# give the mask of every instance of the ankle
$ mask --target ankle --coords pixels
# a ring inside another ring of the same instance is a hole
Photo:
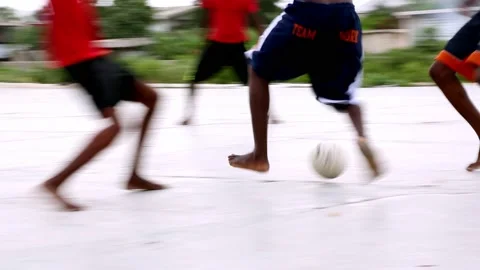
[[[267,156],[266,151],[259,151],[255,149],[253,152],[253,156],[255,160],[260,161],[268,161],[268,157]]]
[[[361,143],[365,143],[369,140],[364,136],[358,136],[357,139],[358,142]]]
[[[59,181],[53,178],[51,179],[50,179],[46,181],[45,181],[43,185],[48,188],[52,190],[57,190],[59,188],[63,181]]]

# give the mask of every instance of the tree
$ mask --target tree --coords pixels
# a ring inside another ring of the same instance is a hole
[[[16,15],[14,10],[10,8],[6,7],[0,7],[0,21],[15,21],[19,19]]]
[[[362,27],[364,30],[385,29],[394,29],[398,28],[398,20],[393,14],[396,10],[392,8],[381,5],[376,7],[375,10],[371,11],[368,15],[361,19],[362,23]]]
[[[281,11],[280,10],[280,8],[276,6],[276,3],[280,1],[276,0],[258,0],[259,6],[262,12],[268,13]]]
[[[281,7],[280,9],[276,4],[280,1],[276,0],[258,0],[260,9],[260,13],[262,16],[265,23],[269,23],[272,20],[277,16],[278,16],[281,11]]]
[[[42,38],[38,27],[32,26],[23,26],[25,27],[20,27],[15,30],[13,34],[13,37],[12,42],[16,44],[20,44],[29,46],[30,49],[39,49],[41,48],[41,44]]]
[[[103,27],[103,33],[106,38],[128,38],[143,37],[147,35],[149,31],[149,27],[153,21],[154,10],[148,5],[146,0],[115,0],[113,6],[99,8],[99,12],[101,19],[101,23]]]
[[[406,5],[405,5],[400,9],[403,11],[411,11],[426,10],[440,8],[440,6],[438,2],[438,0],[408,0]]]

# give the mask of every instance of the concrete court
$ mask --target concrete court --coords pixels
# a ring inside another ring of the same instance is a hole
[[[270,174],[258,174],[230,168],[226,157],[231,153],[243,153],[252,149],[252,138],[246,88],[202,89],[195,126],[189,127],[175,126],[183,110],[186,91],[179,89],[159,89],[165,96],[163,110],[156,115],[152,133],[147,142],[143,175],[172,186],[170,190],[154,193],[131,193],[120,189],[129,172],[131,156],[138,132],[126,131],[113,147],[74,177],[64,190],[74,201],[87,206],[86,211],[74,213],[61,212],[36,192],[35,187],[68,160],[102,124],[80,91],[55,87],[38,89],[16,87],[0,89],[0,147],[3,158],[0,164],[0,270],[138,270],[142,269],[259,270],[361,269],[370,270],[430,269],[477,270],[480,264],[480,174],[467,173],[464,168],[477,155],[478,143],[474,134],[435,87],[362,89],[358,95],[365,105],[369,132],[390,171],[381,181],[364,186],[366,171],[353,142],[353,132],[345,117],[316,102],[308,88],[288,88],[276,85],[272,91],[272,106],[286,123],[270,127]],[[349,163],[347,172],[337,180],[323,181],[309,169],[308,154],[321,141],[339,142],[348,153]],[[126,103],[118,109],[127,127],[139,120],[143,109]],[[480,104],[480,89],[469,85],[471,97]]]

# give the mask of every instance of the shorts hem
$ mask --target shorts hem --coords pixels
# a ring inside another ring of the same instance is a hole
[[[478,67],[479,65],[480,67],[480,51],[478,50],[476,50],[469,56],[465,62],[469,64],[472,64]]]
[[[358,104],[358,101],[356,99],[344,100],[333,100],[321,97],[317,97],[316,99],[321,103],[328,105],[341,105],[339,104],[346,105],[353,105]]]
[[[464,61],[456,57],[452,54],[446,50],[442,50],[437,56],[435,60],[440,62],[444,64],[454,71],[458,73],[470,81],[474,81],[475,66],[470,63],[473,61],[478,61],[480,64],[480,52],[472,54],[466,61]],[[473,58],[469,62],[470,57]]]

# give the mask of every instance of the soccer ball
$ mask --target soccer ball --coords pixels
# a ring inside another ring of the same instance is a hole
[[[311,157],[312,168],[321,176],[324,178],[331,179],[336,178],[341,175],[344,171],[346,166],[346,158],[345,154],[343,150],[338,144],[330,143],[319,143],[312,152]]]

